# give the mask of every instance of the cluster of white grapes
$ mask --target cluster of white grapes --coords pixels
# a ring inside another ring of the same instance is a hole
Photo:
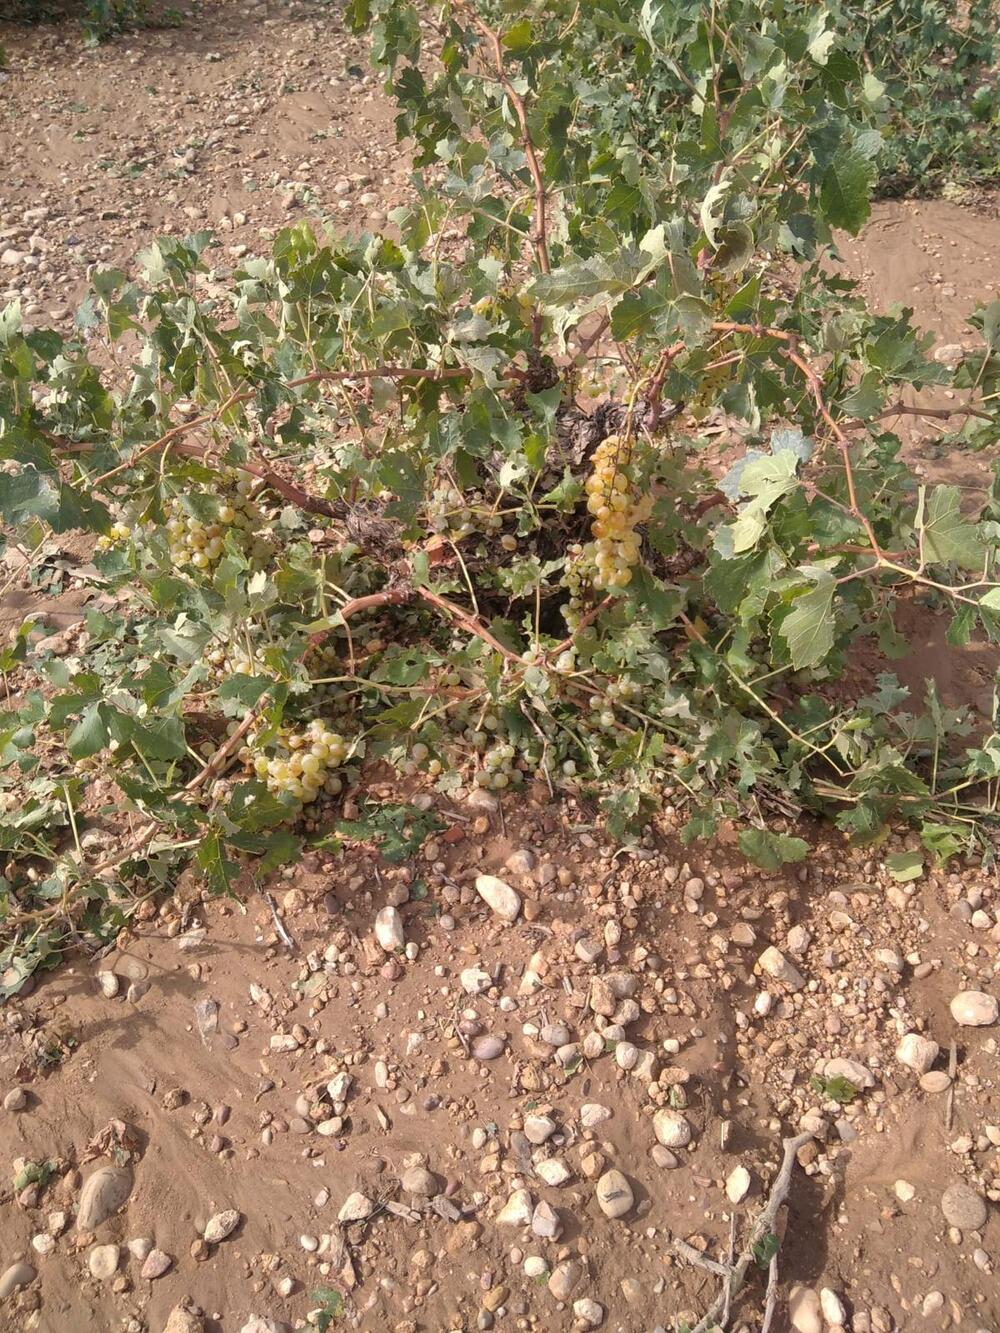
[[[482,494],[476,491],[471,492],[468,498],[458,489],[445,487],[435,490],[429,501],[427,523],[433,532],[448,536],[454,540],[460,540],[474,532],[493,533],[502,528],[504,521],[502,515],[483,511],[484,500]],[[513,542],[516,550],[516,538],[505,539]]]
[[[574,544],[569,547],[569,560],[564,581],[570,592],[570,600],[565,612],[567,623],[573,630],[581,617],[584,589],[589,586],[601,592],[625,588],[631,582],[632,572],[640,557],[641,539],[635,527],[649,519],[654,499],[648,494],[636,498],[633,486],[625,471],[632,459],[631,444],[614,434],[605,438],[596,448],[592,460],[592,470],[585,483],[588,510],[592,516],[591,531],[594,540],[584,545]],[[568,663],[561,669],[569,669]]]
[[[346,760],[349,745],[344,736],[329,729],[325,721],[315,718],[303,729],[284,728],[279,737],[279,753],[270,757],[251,746],[241,749],[240,756],[275,795],[288,794],[303,804],[311,804],[323,792],[334,797],[343,790],[343,779],[335,772]]]
[[[242,549],[253,558],[262,559],[271,551],[271,545],[262,534],[263,516],[251,497],[255,479],[244,473],[235,473],[230,477],[220,478],[220,487],[225,497],[218,507],[215,521],[206,523],[185,511],[179,497],[172,499],[166,526],[172,561],[177,568],[193,567],[198,570],[207,570],[216,564],[223,553],[227,531],[235,533]]]
[[[106,551],[123,542],[131,536],[131,527],[123,522],[115,522],[106,533],[99,536],[96,542],[96,548],[101,551]]]

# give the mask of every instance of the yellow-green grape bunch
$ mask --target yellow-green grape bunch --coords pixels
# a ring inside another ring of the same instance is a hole
[[[503,527],[503,516],[483,512],[483,495],[477,491],[471,492],[468,498],[459,490],[451,487],[443,487],[435,490],[428,504],[428,526],[436,533],[448,536],[457,541],[476,531],[492,532]]]
[[[641,539],[635,531],[636,524],[648,518],[651,510],[651,497],[645,496],[636,500],[631,483],[624,470],[632,460],[631,444],[612,434],[599,444],[592,458],[592,471],[585,484],[589,512],[594,516],[590,529],[595,540],[584,549],[584,556],[593,563],[592,585],[600,591],[627,587],[632,577],[632,570],[639,558]]]
[[[483,757],[483,767],[476,772],[474,780],[477,786],[501,791],[511,785],[518,785],[524,781],[523,771],[514,765],[516,753],[515,747],[508,742],[498,741],[484,751]]]
[[[348,745],[343,735],[329,730],[324,720],[314,719],[302,730],[286,729],[280,735],[280,752],[272,757],[248,747],[241,751],[242,760],[251,765],[259,778],[266,782],[269,790],[276,795],[288,793],[303,805],[313,803],[320,794],[337,795],[343,790],[343,782],[336,772],[347,757]]]
[[[106,551],[123,542],[131,536],[131,528],[126,524],[117,521],[111,527],[108,532],[98,537],[96,544],[97,550]]]
[[[254,482],[247,474],[235,474],[231,487],[226,487],[226,478],[222,483],[230,495],[219,505],[215,522],[206,524],[196,517],[185,513],[179,498],[172,500],[166,526],[171,556],[175,566],[181,568],[190,566],[198,570],[209,570],[222,556],[227,531],[232,530],[239,534],[240,544],[254,556],[261,557],[270,549],[267,542],[255,534],[262,524],[262,516],[250,497]]]
[[[252,676],[261,674],[261,669],[247,655],[246,649],[218,645],[207,650],[204,655],[213,678],[223,680],[231,676],[243,674]]]

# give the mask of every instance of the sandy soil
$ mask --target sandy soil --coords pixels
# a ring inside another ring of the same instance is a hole
[[[473,810],[429,793],[445,827],[413,864],[393,870],[365,851],[307,863],[273,887],[294,951],[282,945],[266,903],[201,903],[193,885],[145,919],[127,951],[63,969],[0,1011],[0,1273],[26,1263],[33,1277],[0,1299],[0,1330],[253,1333],[306,1326],[321,1287],[340,1292],[346,1311],[333,1325],[376,1331],[604,1329],[634,1333],[698,1322],[721,1280],[678,1254],[678,1239],[724,1261],[735,1217],[738,1249],[775,1176],[783,1136],[810,1129],[789,1190],[772,1330],[1000,1330],[1000,1127],[997,1026],[959,1026],[949,1005],[965,989],[997,997],[1000,894],[994,872],[976,868],[895,885],[878,854],[851,853],[824,831],[802,872],[767,877],[735,864],[726,839],[687,865],[669,817],[639,853],[618,853],[573,805]],[[405,166],[362,54],[327,7],[216,0],[178,31],[139,33],[91,53],[67,30],[0,31],[13,65],[0,90],[0,249],[22,257],[0,268],[0,297],[20,297],[30,318],[65,322],[92,263],[124,260],[159,232],[218,228],[235,257],[292,219],[327,212],[351,228],[380,223],[405,191]],[[874,302],[903,301],[944,340],[962,342],[962,312],[997,283],[1000,222],[952,204],[886,203],[844,256]],[[920,624],[913,658],[895,668],[914,685],[933,672],[949,701],[986,699],[994,665],[989,657],[945,652],[933,622]],[[85,548],[52,551],[41,582],[12,579],[1,613],[16,622],[30,602],[62,628],[76,612],[75,565]],[[131,1187],[120,1211],[82,1232],[75,1217],[87,1177],[130,1158]],[[938,455],[933,427],[918,422],[909,436],[929,474],[980,486],[983,470]],[[522,899],[516,922],[506,925],[475,891],[482,872],[499,874]],[[843,1107],[810,1085],[834,1059],[867,1088]],[[754,1270],[729,1326],[760,1329],[767,1274]],[[924,1079],[895,1055],[904,1034],[924,1034],[940,1047]],[[675,1109],[691,1131],[687,1145],[657,1144],[653,1113]],[[376,914],[394,905],[405,948],[388,953],[373,936]],[[518,1189],[549,1205],[525,1224],[502,1220]],[[54,1164],[45,1185],[12,1184],[23,1161]],[[607,1217],[597,1200],[626,1178],[622,1218]],[[239,1213],[231,1235],[212,1243],[209,1220],[228,1209]],[[148,1245],[167,1256],[161,1276],[142,1277]],[[957,1181],[970,1187],[963,1215],[941,1197]]]

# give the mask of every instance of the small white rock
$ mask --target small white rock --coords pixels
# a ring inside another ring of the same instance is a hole
[[[795,966],[774,946],[770,946],[759,956],[758,965],[767,976],[780,981],[795,992],[805,986],[805,979]]]
[[[827,1323],[831,1325],[844,1325],[846,1318],[846,1310],[838,1295],[831,1288],[825,1287],[820,1290],[819,1297],[822,1314]]]
[[[402,919],[396,907],[390,905],[382,908],[376,916],[374,928],[377,941],[384,951],[391,953],[396,953],[405,947],[405,940]]]
[[[813,1289],[795,1285],[791,1290],[788,1300],[788,1311],[791,1324],[797,1333],[823,1333],[823,1324],[819,1297]]]
[[[597,1183],[596,1194],[598,1205],[606,1217],[613,1219],[619,1218],[630,1212],[634,1205],[634,1193],[627,1179],[620,1171],[613,1169],[604,1174]]]
[[[687,1146],[692,1140],[692,1130],[690,1124],[680,1112],[667,1108],[661,1108],[654,1113],[653,1120],[654,1133],[659,1143],[668,1148],[678,1148]]]
[[[900,1040],[895,1053],[897,1061],[920,1075],[929,1071],[937,1058],[940,1049],[938,1043],[917,1033],[908,1033]]]
[[[603,1322],[605,1313],[603,1306],[588,1297],[574,1301],[573,1306],[573,1312],[577,1319],[582,1321],[591,1328],[598,1328]]]
[[[604,1105],[596,1103],[586,1103],[581,1106],[580,1117],[582,1127],[586,1129],[594,1128],[612,1118],[612,1111]]]
[[[92,1246],[88,1253],[88,1265],[91,1275],[99,1280],[106,1280],[112,1277],[117,1270],[120,1256],[119,1246],[115,1244],[105,1244]]]
[[[372,1200],[362,1193],[355,1191],[348,1195],[338,1214],[338,1220],[342,1222],[350,1222],[363,1220],[370,1216],[375,1206]]]
[[[462,970],[459,978],[463,991],[470,995],[478,995],[483,993],[493,985],[491,975],[479,966],[474,966]]]
[[[571,1179],[572,1173],[560,1159],[550,1158],[538,1163],[535,1168],[536,1174],[548,1185],[552,1187],[561,1186]]]
[[[950,1010],[954,1021],[961,1026],[991,1026],[997,1022],[1000,1009],[997,999],[983,992],[970,990],[958,993],[951,1001]]]
[[[510,886],[495,876],[489,875],[478,875],[475,884],[476,890],[480,896],[495,913],[504,920],[512,922],[518,917],[521,907],[521,899],[519,894]]]
[[[752,1181],[750,1171],[740,1164],[732,1170],[726,1180],[726,1196],[732,1204],[738,1204],[748,1195]]]
[[[532,1200],[530,1192],[525,1189],[517,1189],[512,1192],[507,1202],[498,1214],[496,1220],[497,1225],[526,1226],[531,1223],[533,1210]]]
[[[218,1243],[228,1238],[235,1230],[241,1220],[241,1215],[237,1210],[229,1209],[216,1214],[209,1219],[203,1234],[206,1241],[210,1243]]]
[[[638,1061],[639,1055],[638,1048],[632,1043],[627,1041],[618,1041],[615,1050],[615,1061],[619,1068],[626,1071],[633,1069]]]
[[[539,1146],[547,1141],[556,1130],[556,1122],[549,1116],[532,1114],[524,1118],[523,1132],[532,1145]]]
[[[875,1085],[875,1078],[866,1067],[855,1060],[844,1058],[836,1058],[826,1061],[824,1068],[824,1077],[828,1079],[845,1078],[858,1090],[872,1089]]]

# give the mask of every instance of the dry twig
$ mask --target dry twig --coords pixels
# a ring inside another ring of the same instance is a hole
[[[691,1333],[707,1333],[715,1327],[724,1328],[731,1302],[745,1284],[746,1274],[754,1260],[754,1250],[764,1238],[774,1232],[777,1215],[790,1189],[796,1157],[800,1149],[814,1137],[809,1133],[802,1133],[794,1138],[785,1140],[783,1159],[766,1204],[757,1216],[751,1228],[744,1248],[736,1262],[730,1265],[708,1260],[684,1241],[675,1241],[675,1247],[682,1256],[724,1277],[724,1287],[705,1315]]]

